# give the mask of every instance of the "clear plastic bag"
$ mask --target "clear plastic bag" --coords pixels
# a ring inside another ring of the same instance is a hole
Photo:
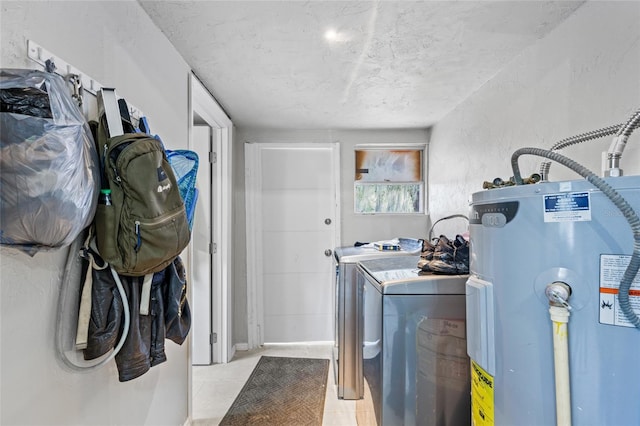
[[[0,244],[16,247],[32,255],[41,250],[68,245],[92,222],[96,208],[100,181],[98,157],[95,144],[87,121],[71,96],[69,87],[59,75],[33,70],[11,69],[0,69],[0,197]]]

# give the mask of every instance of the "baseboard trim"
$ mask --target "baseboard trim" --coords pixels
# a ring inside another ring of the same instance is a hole
[[[249,350],[249,346],[248,343],[237,343],[233,346],[235,346],[235,350],[240,351],[247,351]]]

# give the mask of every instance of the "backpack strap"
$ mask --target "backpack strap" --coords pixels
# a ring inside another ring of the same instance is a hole
[[[125,133],[140,133],[140,130],[133,125],[133,121],[131,117],[129,112],[129,108],[126,100],[121,98],[117,100],[123,127]]]
[[[94,235],[93,226],[90,226],[84,243],[80,252],[80,256],[87,260],[87,265],[85,275],[85,279],[83,283],[80,299],[75,346],[77,350],[82,350],[87,348],[88,343],[89,325],[91,317],[92,305],[92,300],[93,278],[92,269],[100,270],[105,268],[109,265],[103,261],[102,267],[97,263],[94,256],[95,251],[91,247],[92,242]]]
[[[139,128],[142,133],[150,134],[150,129],[146,115],[142,117],[140,117],[139,124],[138,123]]]
[[[140,315],[150,315],[151,287],[154,274],[152,273],[144,275],[143,281],[140,298]]]
[[[100,118],[100,122],[102,122],[102,117],[104,116],[106,127],[106,137],[108,138],[125,134],[124,133],[119,106],[115,93],[115,89],[111,88],[102,88],[98,93],[97,99],[98,101],[98,115]]]
[[[109,185],[106,172],[107,161],[106,157],[107,143],[109,138],[125,134],[121,116],[120,109],[115,93],[115,89],[111,88],[101,88],[97,94],[98,120],[95,138],[100,161],[102,188],[109,188]]]

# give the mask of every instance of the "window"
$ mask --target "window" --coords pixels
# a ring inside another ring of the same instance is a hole
[[[370,214],[379,213],[408,214],[425,213],[425,195],[424,168],[425,146],[414,147],[385,145],[377,147],[356,147],[355,154],[354,205],[356,213]]]

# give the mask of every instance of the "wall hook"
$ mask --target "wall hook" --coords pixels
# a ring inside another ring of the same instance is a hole
[[[56,69],[56,66],[52,59],[47,59],[45,62],[45,68],[46,72],[50,73],[54,73]]]
[[[83,104],[83,97],[84,91],[82,83],[82,79],[80,75],[71,73],[66,76],[66,80],[72,84],[73,88],[72,98],[76,101],[80,108]]]

